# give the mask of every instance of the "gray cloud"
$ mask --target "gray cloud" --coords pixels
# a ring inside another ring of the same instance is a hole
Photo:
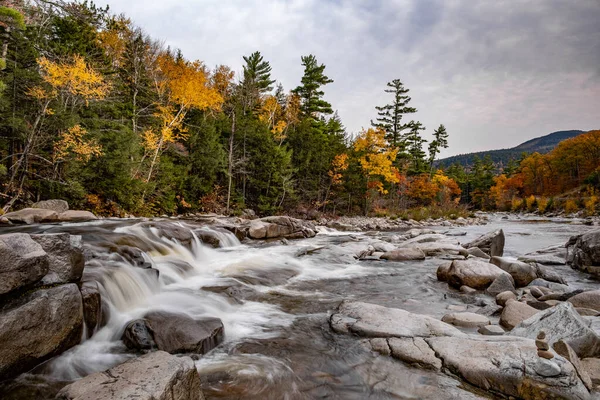
[[[600,129],[600,3],[596,0],[380,0],[366,2],[358,0],[189,0],[185,1],[107,0],[113,11],[125,13],[154,37],[164,39],[167,44],[181,49],[188,58],[201,59],[209,65],[226,64],[241,71],[242,56],[259,49],[273,66],[274,76],[289,90],[298,85],[302,72],[299,56],[312,53],[327,66],[326,73],[336,81],[326,88],[326,97],[339,112],[349,131],[356,132],[375,116],[374,106],[386,103],[389,99],[383,91],[388,81],[399,77],[411,91],[414,105],[420,110],[414,117],[424,122],[430,132],[443,122],[451,135],[450,148],[444,155],[515,145],[532,137],[563,129]]]

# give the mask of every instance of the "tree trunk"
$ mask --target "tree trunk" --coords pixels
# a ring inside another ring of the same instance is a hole
[[[233,164],[233,148],[235,129],[235,111],[232,114],[232,130],[229,141],[228,169],[228,190],[227,195],[226,212],[229,216],[230,208],[231,190],[232,186]]]

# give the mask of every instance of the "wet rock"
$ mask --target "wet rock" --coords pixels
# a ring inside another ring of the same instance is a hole
[[[480,314],[488,317],[500,315],[500,314],[502,310],[504,308],[495,304],[488,304],[486,305],[485,305],[480,309],[475,312],[478,314]]]
[[[514,280],[510,275],[506,274],[502,274],[498,276],[486,290],[486,293],[491,296],[495,297],[499,294],[505,292],[515,292]]]
[[[85,262],[83,252],[82,237],[77,235],[71,235],[67,233],[59,233],[57,234],[43,234],[31,235],[31,238],[39,244],[48,255],[48,272],[41,282],[44,284],[51,284],[75,282],[79,282],[82,276]]]
[[[162,351],[157,351],[128,361],[106,371],[93,374],[71,384],[62,389],[57,396],[57,399],[66,400],[127,400],[131,399],[142,400],[204,400],[199,376],[191,357],[176,357]]]
[[[500,319],[500,325],[510,330],[516,326],[523,321],[531,317],[540,311],[524,303],[509,300],[506,304],[502,312]]]
[[[503,270],[507,272],[512,276],[517,287],[521,287],[526,286],[535,279],[537,278],[537,272],[535,266],[501,257],[492,257],[490,262]]]
[[[14,224],[27,224],[27,225],[39,223],[50,222],[56,222],[58,219],[58,214],[54,211],[45,209],[33,208],[26,208],[21,210],[7,213],[2,216]]]
[[[578,294],[566,300],[571,303],[574,307],[583,308],[593,309],[600,312],[600,290],[596,290],[592,291],[589,291]]]
[[[220,319],[216,318],[204,318],[194,319],[184,314],[179,314],[161,311],[156,311],[145,314],[144,318],[155,342],[159,350],[163,350],[172,353],[181,353],[190,352],[200,354],[205,354],[221,343],[224,338],[224,328]]]
[[[579,358],[576,353],[569,344],[562,340],[558,340],[553,346],[554,351],[569,361],[573,366],[577,372],[577,374],[588,390],[592,390],[592,382],[590,377],[588,373],[583,368]]]
[[[467,253],[472,256],[485,259],[490,259],[490,256],[477,247],[474,247],[467,249]]]
[[[147,324],[146,320],[142,319],[138,319],[129,322],[126,326],[121,339],[128,348],[136,350],[149,350],[157,348],[153,335]]]
[[[76,284],[69,284],[47,289],[41,289],[4,304],[0,312],[0,379],[15,376],[30,369],[36,365],[72,347],[80,342],[83,325],[83,311],[81,294]]]
[[[462,293],[469,294],[473,294],[477,292],[477,290],[468,286],[464,285],[459,288],[459,289]]]
[[[437,278],[439,281],[446,282],[448,281],[448,273],[452,265],[452,262],[447,262],[445,263],[440,265],[437,270],[436,272]]]
[[[570,239],[566,246],[567,248],[574,243],[571,259],[571,266],[576,269],[586,272],[596,271],[593,267],[600,265],[600,230],[596,230]]]
[[[540,359],[537,355],[537,350],[532,340],[503,336],[473,336],[468,338],[449,337],[429,338],[425,340],[435,352],[436,356],[444,361],[444,367],[456,374],[469,383],[486,391],[529,400],[557,398],[563,398],[584,400],[589,398],[589,393],[579,378],[574,368],[568,361],[561,357],[557,357],[552,362],[559,368],[553,368],[551,375],[549,368],[540,368]],[[554,375],[558,369],[558,375]]]
[[[381,241],[379,241],[371,244],[374,250],[374,252],[381,252],[383,253],[392,252],[397,249],[396,248],[395,246],[390,243],[385,242]]]
[[[389,347],[391,350],[391,355],[395,358],[410,364],[429,369],[440,370],[442,366],[441,360],[436,357],[434,352],[423,338],[417,337],[415,338],[391,338],[387,339]]]
[[[404,248],[398,249],[393,251],[384,253],[380,258],[391,261],[400,261],[423,260],[426,258],[425,253],[421,249],[417,248]]]
[[[95,220],[99,218],[92,213],[88,211],[78,210],[69,210],[58,214],[58,220],[64,222],[82,222],[86,221]]]
[[[333,330],[338,333],[351,333],[365,337],[421,337],[455,335],[465,335],[451,325],[430,317],[411,313],[402,309],[390,308],[368,303],[344,301],[339,305],[337,311],[331,316],[330,323]]]
[[[504,307],[508,301],[513,300],[517,300],[517,298],[516,294],[512,291],[504,291],[506,292],[502,292],[497,295],[496,296],[496,303],[499,305]]]
[[[502,229],[485,234],[471,242],[464,245],[465,248],[477,247],[492,257],[497,256],[502,256],[505,242],[505,238],[504,233]]]
[[[93,281],[90,281],[82,283],[80,290],[82,296],[83,312],[84,321],[87,328],[88,338],[92,335],[98,327],[102,318],[102,302],[100,293],[97,282]]]
[[[44,277],[48,271],[48,256],[41,246],[28,235],[23,233],[15,233],[13,234],[0,235],[0,295],[5,294],[17,289],[27,287],[37,282]]]
[[[526,263],[535,263],[545,265],[553,265],[557,266],[562,265],[566,265],[566,260],[557,256],[549,254],[541,254],[539,255],[529,255],[523,256],[518,258],[519,261]]]
[[[535,339],[540,331],[545,331],[548,342],[551,346],[556,342],[561,339],[571,346],[579,357],[591,357],[600,355],[600,335],[590,328],[587,322],[576,312],[571,304],[565,302],[547,310],[534,314],[529,318],[522,320],[508,335]],[[512,302],[507,305],[521,304],[517,302]]]
[[[69,210],[69,204],[65,200],[55,199],[40,201],[33,204],[32,208],[51,210],[59,214],[68,210]]]
[[[488,336],[497,336],[504,335],[505,331],[501,326],[497,325],[486,325],[479,328],[478,331],[480,334]]]
[[[448,283],[452,286],[459,288],[460,286],[465,285],[477,289],[485,289],[492,284],[493,281],[501,275],[507,273],[494,265],[487,262],[474,259],[470,259],[468,260],[457,260],[453,261],[447,274],[448,278]]]
[[[550,282],[553,282],[562,284],[566,284],[566,282],[559,272],[558,272],[553,268],[538,264],[536,266],[536,272],[538,277]]]
[[[197,235],[197,236],[202,242],[203,243],[209,246],[214,248],[218,248],[222,246],[221,241],[216,232],[208,230],[197,230],[193,232]]]
[[[551,291],[558,292],[565,292],[569,291],[569,287],[566,285],[561,284],[547,281],[543,279],[539,278],[538,278],[534,280],[527,286],[532,286],[530,287],[536,286],[550,289]]]
[[[248,236],[253,239],[268,239],[285,237],[289,239],[294,239],[314,237],[317,232],[312,222],[300,220],[285,216],[274,216],[253,220],[250,224],[248,232]]]
[[[490,320],[485,316],[479,314],[468,312],[460,312],[443,315],[442,321],[452,325],[461,327],[470,328],[477,328],[483,326],[490,325]]]
[[[412,247],[417,248],[424,252],[426,256],[433,256],[456,255],[461,255],[465,257],[469,255],[466,249],[461,246],[453,244],[447,243],[418,243],[409,246]]]

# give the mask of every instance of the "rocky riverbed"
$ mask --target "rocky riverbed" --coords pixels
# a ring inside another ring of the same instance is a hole
[[[480,214],[472,218],[453,221],[399,221],[361,218],[313,221],[276,217],[249,220],[200,215],[191,219],[101,220],[37,224],[35,219],[0,229],[0,397],[8,399],[129,399],[311,399],[315,398],[372,399],[424,398],[431,399],[548,398],[599,399],[600,369],[600,238],[596,221]]]

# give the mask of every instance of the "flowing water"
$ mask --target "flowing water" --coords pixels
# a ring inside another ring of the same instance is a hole
[[[104,326],[76,347],[12,381],[0,385],[0,397],[11,399],[50,398],[67,383],[94,372],[104,370],[135,356],[119,341],[125,325],[152,310],[183,312],[193,317],[219,317],[225,326],[225,341],[205,356],[194,356],[207,399],[449,399],[488,398],[486,394],[441,373],[412,368],[390,358],[375,355],[365,349],[358,338],[334,334],[328,326],[328,316],[342,300],[364,301],[442,318],[450,304],[465,305],[475,310],[491,298],[464,295],[437,281],[435,271],[441,260],[432,258],[422,262],[357,261],[354,256],[376,240],[392,241],[397,233],[365,232],[338,232],[323,228],[316,237],[304,240],[240,243],[233,234],[195,222],[120,220],[105,220],[89,223],[4,228],[1,232],[66,232],[83,235],[87,262],[83,280],[98,281],[107,316]],[[454,240],[465,242],[501,226],[506,232],[506,255],[514,257],[555,245],[563,245],[571,235],[587,231],[590,227],[561,220],[503,219],[495,217],[489,225],[457,228],[434,228],[442,233],[449,230]],[[573,288],[593,288],[596,283],[567,267],[558,267]],[[201,243],[207,233],[222,245],[216,249]]]

